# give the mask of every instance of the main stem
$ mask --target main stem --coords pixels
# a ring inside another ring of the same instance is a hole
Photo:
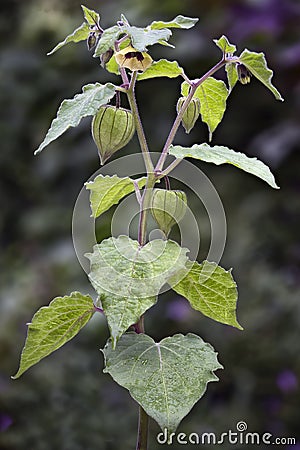
[[[142,407],[140,406],[139,407],[138,431],[137,436],[136,450],[147,450],[148,448],[148,433],[149,417]],[[144,333],[145,329],[144,328],[144,317],[142,316],[138,323],[137,323],[135,328],[137,333]]]
[[[127,90],[127,94],[130,107],[135,120],[136,129],[145,164],[147,175],[147,182],[142,196],[139,203],[140,205],[139,219],[138,240],[140,246],[144,246],[146,242],[147,220],[147,216],[150,204],[152,189],[155,183],[154,168],[149,151],[147,142],[140,117],[135,95],[135,85],[137,76],[137,72],[134,72]],[[148,450],[148,431],[149,417],[142,407],[139,406],[138,432],[137,437],[136,450]],[[136,333],[145,333],[143,315],[135,326]]]

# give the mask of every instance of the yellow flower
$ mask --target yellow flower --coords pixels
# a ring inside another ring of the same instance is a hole
[[[145,52],[141,52],[137,51],[134,47],[128,46],[115,54],[116,61],[120,67],[128,68],[132,71],[144,71],[151,66],[153,60],[152,59],[149,54]]]

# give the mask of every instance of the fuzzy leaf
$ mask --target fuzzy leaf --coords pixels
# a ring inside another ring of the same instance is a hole
[[[124,23],[126,25],[130,25],[128,20],[124,14],[121,14],[120,19],[120,21]]]
[[[69,296],[57,297],[46,307],[40,308],[33,317],[32,322],[28,324],[28,332],[26,341],[22,352],[19,370],[12,378],[15,379],[20,377],[24,372],[44,358],[52,353],[74,337],[80,330],[91,318],[95,310],[92,298],[84,295],[78,292],[73,292]]]
[[[70,127],[76,127],[80,122],[83,117],[95,115],[100,106],[106,104],[115,94],[115,86],[110,83],[103,85],[99,83],[94,84],[90,84],[83,86],[83,93],[75,95],[73,99],[64,100],[60,106],[57,113],[57,117],[53,120],[45,138],[36,151],[35,154],[39,153],[49,144],[60,136]]]
[[[181,146],[170,146],[169,153],[177,158],[182,159],[186,157],[190,157],[218,165],[228,163],[226,164],[231,164],[243,170],[260,178],[269,184],[272,188],[279,188],[276,183],[273,175],[268,167],[261,161],[256,158],[249,157],[242,153],[236,152],[233,150],[223,146],[214,146],[212,147],[205,143],[201,144],[195,144],[190,148],[185,148]]]
[[[267,62],[264,53],[260,53],[252,52],[246,49],[245,49],[239,57],[239,61],[260,81],[271,91],[277,100],[284,100],[278,90],[274,86],[271,81],[273,75],[273,71],[267,67]]]
[[[99,57],[111,48],[114,48],[114,44],[116,40],[117,40],[119,35],[122,31],[121,31],[119,26],[114,26],[104,30],[104,31],[99,40],[94,53],[94,57]]]
[[[133,26],[124,26],[122,28],[123,32],[127,34],[131,37],[132,45],[137,51],[142,52],[147,51],[147,46],[156,44],[161,42],[159,41],[168,41],[173,32],[167,29],[159,29],[153,30],[145,28],[141,28]]]
[[[109,72],[114,74],[119,75],[119,66],[116,61],[115,56],[114,54],[109,61],[105,64],[105,69]]]
[[[237,72],[236,65],[235,63],[227,63],[225,66],[225,70],[226,70],[229,87],[229,92],[231,92],[238,80],[238,76]]]
[[[97,218],[115,204],[119,203],[119,201],[127,195],[135,190],[134,185],[134,180],[128,177],[118,177],[117,175],[109,176],[104,176],[100,174],[92,181],[85,184],[86,188],[91,191],[90,200],[93,217]],[[136,180],[140,189],[145,186],[147,179],[148,178],[144,177],[142,179]]]
[[[233,279],[230,271],[227,271],[215,263],[205,261],[201,264],[194,262],[189,262],[187,266],[187,275],[179,281],[179,283],[172,285],[172,289],[187,299],[193,308],[201,312],[208,317],[216,321],[242,329],[236,318],[237,291],[236,284]],[[174,282],[176,277],[172,281]]]
[[[236,47],[234,44],[230,44],[226,36],[222,35],[222,37],[218,39],[215,39],[213,40],[216,45],[220,48],[223,53],[224,54],[228,53],[232,54],[235,53],[236,49]]]
[[[179,76],[183,74],[183,70],[176,61],[169,61],[165,59],[162,59],[156,62],[155,62],[144,72],[138,75],[138,80],[143,80],[158,77],[163,77],[174,78]]]
[[[152,29],[152,30],[157,29],[174,28],[189,29],[193,27],[198,21],[200,19],[196,18],[193,18],[187,17],[180,15],[178,15],[172,20],[168,22],[160,21],[156,21],[152,22],[150,26],[148,27]]]
[[[86,20],[89,25],[94,25],[99,23],[100,21],[100,15],[96,12],[88,8],[83,5],[81,5],[81,7],[83,11],[85,20]]]
[[[200,100],[200,111],[201,117],[203,122],[207,124],[209,131],[209,141],[212,137],[212,134],[222,119],[226,108],[226,102],[228,95],[228,91],[224,82],[220,80],[216,80],[214,77],[209,77],[198,87],[195,93],[195,97],[198,97]],[[187,82],[183,82],[181,90],[183,96],[188,96],[189,86]]]
[[[114,346],[118,338],[127,330],[129,326],[137,322],[142,314],[155,303],[158,293],[169,277],[174,276],[176,272],[183,269],[187,260],[186,254],[187,250],[180,247],[177,243],[172,241],[154,240],[141,247],[137,241],[131,239],[127,236],[120,236],[116,238],[109,238],[94,246],[93,253],[86,255],[91,263],[90,280],[95,289],[100,296],[103,308],[107,318]]]
[[[84,22],[84,23],[81,24],[81,26],[74,30],[72,34],[68,35],[64,40],[56,45],[51,51],[47,53],[48,56],[52,54],[58,50],[62,47],[71,42],[72,42],[76,43],[87,39],[90,32],[88,24]]]
[[[206,390],[208,382],[219,380],[213,371],[223,368],[217,359],[217,354],[211,345],[204,342],[200,337],[190,333],[185,336],[181,334],[168,337],[157,343],[150,337],[144,334],[126,333],[120,340],[114,351],[110,342],[107,343],[103,351],[106,365],[104,372],[109,373],[118,384],[128,389],[131,395],[158,424],[163,429],[167,429],[169,433],[174,432],[183,418],[187,415],[198,400],[202,397]]]

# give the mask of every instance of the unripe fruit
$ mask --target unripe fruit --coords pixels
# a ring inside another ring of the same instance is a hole
[[[154,189],[153,192],[151,202],[151,212],[160,229],[165,234],[166,238],[170,232],[172,227],[182,219],[186,211],[187,205],[187,198],[185,192],[178,190],[174,190]]]
[[[200,114],[200,102],[199,98],[197,98],[193,97],[189,105],[184,113],[182,120],[182,124],[185,129],[185,133],[189,133],[194,126]],[[186,99],[186,97],[180,97],[177,103],[177,113],[179,112],[182,106]]]
[[[91,128],[94,141],[97,146],[102,166],[116,151],[117,151],[125,146],[130,141],[134,134],[135,128],[134,118],[132,114],[129,110],[110,105],[106,105],[101,107],[93,118]]]

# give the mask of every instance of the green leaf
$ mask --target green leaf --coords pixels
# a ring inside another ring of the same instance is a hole
[[[135,190],[134,185],[134,180],[128,177],[118,177],[117,175],[109,176],[104,176],[100,173],[92,182],[85,183],[86,189],[91,190],[90,200],[93,217],[97,218],[115,204],[119,203],[119,201],[127,195]],[[145,186],[147,179],[148,178],[144,177],[136,181],[140,189]]]
[[[221,38],[213,40],[216,45],[220,48],[224,55],[228,53],[232,54],[236,52],[236,47],[234,44],[230,44],[226,36],[222,35]]]
[[[235,166],[262,179],[274,188],[279,188],[276,183],[273,175],[268,167],[261,161],[256,158],[251,158],[242,153],[237,152],[224,146],[214,146],[212,147],[205,143],[201,144],[195,144],[190,148],[185,148],[181,146],[170,146],[169,153],[177,158],[182,159],[186,157],[190,157],[218,165],[227,163]]]
[[[206,390],[208,382],[219,380],[213,371],[223,368],[217,359],[217,354],[211,345],[204,342],[200,337],[190,333],[185,336],[181,334],[168,337],[157,343],[150,337],[144,334],[126,333],[120,340],[114,351],[109,341],[103,351],[106,365],[104,372],[109,373],[118,384],[128,389],[132,397],[142,406],[146,413],[154,419],[162,429],[167,429],[169,433],[174,432],[183,418],[187,415],[198,400],[202,397]]]
[[[89,276],[91,282],[101,299],[103,309],[107,318],[114,346],[118,338],[127,330],[129,326],[137,322],[143,313],[156,302],[157,295],[167,280],[178,271],[183,269],[187,260],[186,254],[187,250],[180,247],[176,242],[157,239],[152,241],[141,247],[137,241],[131,239],[127,236],[120,236],[116,238],[109,238],[94,246],[93,253],[85,255],[91,260],[91,270]]]
[[[159,41],[168,41],[172,33],[170,30],[166,29],[157,30],[153,30],[145,28],[141,28],[133,26],[122,26],[122,31],[127,34],[131,37],[132,45],[136,50],[142,52],[147,51],[147,46],[156,44],[161,42]]]
[[[105,64],[105,69],[109,72],[114,74],[119,75],[119,67],[117,63],[114,54],[109,61]]]
[[[198,21],[200,19],[196,18],[193,18],[187,17],[180,15],[178,15],[172,20],[168,22],[160,21],[153,21],[149,27],[153,30],[155,29],[174,28],[189,29],[193,27]]]
[[[60,136],[70,127],[76,127],[80,122],[83,117],[95,115],[100,106],[106,104],[115,94],[115,86],[110,83],[103,85],[99,83],[94,84],[90,84],[83,86],[83,93],[75,95],[73,99],[64,100],[60,106],[57,113],[57,117],[53,120],[45,138],[36,151],[35,154],[39,153],[49,144]]]
[[[186,276],[179,281],[179,283],[172,285],[172,289],[187,299],[195,310],[202,312],[205,315],[216,321],[242,329],[236,318],[236,307],[238,295],[236,285],[231,275],[231,271],[227,271],[215,263],[205,261],[201,264],[194,262],[189,262],[187,266],[188,270]],[[172,281],[174,282],[176,277]]]
[[[99,57],[111,48],[114,48],[114,44],[118,37],[122,31],[119,26],[114,26],[104,30],[104,31],[99,40],[97,45],[93,56],[95,57]]]
[[[128,20],[124,14],[121,14],[120,18],[121,22],[122,22],[126,25],[130,25]]]
[[[160,40],[159,39],[158,44],[171,48],[175,48],[175,46],[166,41],[162,40]]]
[[[169,61],[165,59],[162,59],[156,62],[155,62],[144,72],[138,75],[138,80],[143,80],[158,77],[162,77],[175,78],[183,74],[183,70],[176,61]]]
[[[238,80],[238,76],[237,72],[236,65],[235,63],[227,63],[225,66],[225,70],[226,70],[229,87],[229,92],[231,92]]]
[[[209,131],[209,139],[211,142],[212,134],[222,119],[226,108],[226,102],[228,95],[228,91],[226,86],[224,82],[220,80],[216,80],[214,77],[209,77],[198,87],[195,93],[195,97],[198,97],[200,100],[200,111],[201,117],[203,122],[207,124]],[[182,95],[187,96],[189,89],[189,84],[186,82],[184,82],[181,89]]]
[[[264,53],[258,53],[252,52],[246,49],[245,49],[239,57],[239,61],[246,66],[247,69],[260,81],[272,92],[277,100],[285,100],[281,96],[279,92],[273,85],[271,82],[273,75],[273,71],[267,67],[267,64]]]
[[[56,45],[51,51],[47,53],[48,56],[52,54],[58,50],[62,47],[71,42],[72,42],[76,43],[87,39],[90,32],[89,27],[85,22],[81,24],[81,26],[74,30],[72,34],[68,35],[64,40]]]
[[[100,15],[94,11],[88,8],[83,5],[81,5],[81,7],[83,11],[85,19],[89,25],[94,25],[99,23],[100,21]]]
[[[46,307],[40,308],[33,317],[32,322],[28,324],[28,332],[26,341],[21,356],[20,366],[16,375],[12,377],[14,379],[19,378],[24,372],[44,358],[52,353],[74,337],[86,324],[91,318],[95,310],[92,298],[84,295],[78,292],[73,292],[69,296],[57,297]]]

